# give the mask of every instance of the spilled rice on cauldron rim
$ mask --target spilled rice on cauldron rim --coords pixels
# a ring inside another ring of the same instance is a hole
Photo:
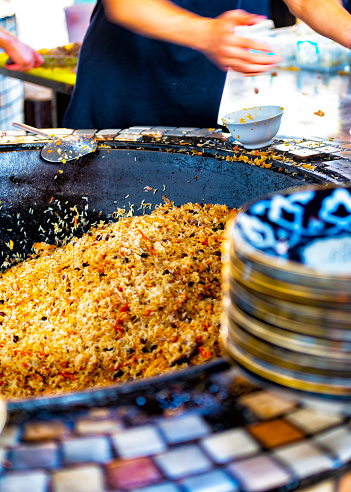
[[[221,250],[226,222],[237,213],[224,205],[200,204],[187,204],[177,207],[167,202],[148,215],[124,218],[113,224],[101,224],[79,238],[73,238],[67,245],[58,247],[40,243],[35,245],[38,257],[27,260],[11,268],[0,277],[0,392],[10,398],[73,391],[162,374],[176,369],[199,364],[222,355],[219,339],[219,333],[222,305],[221,280]]]

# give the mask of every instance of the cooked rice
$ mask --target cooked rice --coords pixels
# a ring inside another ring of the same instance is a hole
[[[186,204],[179,208],[167,203],[148,215],[125,218],[116,223],[102,224],[80,238],[75,238],[63,247],[48,246],[42,243],[36,245],[38,256],[13,267],[0,277],[0,345],[1,349],[0,372],[0,392],[9,397],[21,397],[66,391],[73,391],[156,375],[182,367],[204,363],[221,355],[219,340],[219,329],[221,312],[221,247],[226,221],[236,213],[223,205]]]

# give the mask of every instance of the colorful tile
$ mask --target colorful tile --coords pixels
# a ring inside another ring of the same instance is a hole
[[[63,459],[66,464],[69,464],[83,462],[91,462],[106,463],[112,459],[112,452],[109,440],[105,437],[94,437],[90,438],[71,439],[62,442],[62,447]]]
[[[164,480],[158,469],[154,465],[150,458],[136,458],[138,459],[126,460],[116,460],[107,465],[107,475],[110,487],[117,490],[120,488],[129,491],[142,487],[146,487]]]
[[[207,138],[211,140],[215,140],[228,141],[233,140],[233,138],[230,133],[224,132],[214,132],[210,134],[209,134]]]
[[[303,408],[287,415],[286,418],[287,420],[301,429],[307,434],[314,434],[321,431],[338,424],[343,420],[339,417],[316,412],[307,408]]]
[[[74,130],[73,135],[84,137],[93,137],[97,131],[97,129],[76,129],[78,130]]]
[[[141,132],[141,135],[148,137],[161,138],[166,131],[167,130],[157,130],[151,129],[149,130],[145,130]]]
[[[186,134],[187,138],[191,138],[196,137],[200,138],[202,137],[206,137],[211,134],[212,134],[217,130],[213,129],[210,129],[205,128],[193,131],[192,131]]]
[[[339,152],[340,149],[338,147],[332,146],[323,146],[318,149],[324,154],[333,154]]]
[[[268,455],[261,455],[259,456],[234,462],[227,466],[227,470],[244,485],[245,490],[249,490],[251,492],[262,492],[266,491],[289,484],[292,480],[292,475]]]
[[[19,442],[20,438],[20,427],[15,425],[9,425],[4,428],[4,429],[0,435],[0,447],[4,446],[8,447],[16,445]]]
[[[313,148],[318,148],[325,145],[323,142],[319,141],[310,140],[308,141],[302,141],[300,145],[304,147]]]
[[[172,483],[164,483],[166,484],[161,484],[148,487],[140,489],[135,490],[132,492],[181,492],[179,487],[176,485]]]
[[[323,483],[318,484],[311,487],[305,488],[302,489],[301,492],[336,492],[335,484],[335,480],[329,480],[327,481],[323,481]]]
[[[62,421],[49,420],[51,421],[38,421],[30,422],[24,426],[24,430],[23,441],[41,441],[48,440],[61,439],[70,435],[70,431],[69,430]]]
[[[100,420],[85,418],[79,418],[75,423],[75,430],[77,434],[84,435],[88,435],[92,434],[96,435],[103,434],[107,434],[118,431],[123,429],[123,425],[120,421],[109,419],[104,420]]]
[[[6,136],[15,136],[17,137],[26,135],[28,133],[24,130],[7,130],[3,132]]]
[[[86,465],[71,469],[64,469],[53,473],[52,480],[52,492],[104,492],[104,479],[102,470],[98,466],[90,465],[92,466]]]
[[[348,159],[351,160],[351,151],[340,151],[340,148],[339,150],[335,155],[338,157],[340,157],[344,159]]]
[[[138,134],[132,133],[121,133],[114,137],[114,141],[130,141],[135,142],[142,141],[142,136]]]
[[[157,127],[152,127],[152,130],[158,131],[162,131],[175,130],[176,128],[177,127],[165,126],[155,126]]]
[[[329,431],[319,435],[313,440],[327,449],[333,454],[339,458],[343,462],[348,462],[351,458],[351,433],[349,428],[345,426]]]
[[[40,471],[24,472],[9,472],[4,476],[0,478],[0,488],[1,492],[22,492],[26,491],[35,492],[47,492],[47,489],[49,481],[49,476],[45,473]],[[66,490],[65,492],[71,492]]]
[[[279,151],[285,152],[293,150],[299,149],[300,147],[293,143],[284,143],[286,144],[282,144],[274,145],[273,148]]]
[[[208,435],[211,431],[210,427],[200,415],[190,414],[183,417],[160,420],[157,423],[168,442],[173,444],[197,439]]]
[[[182,446],[163,454],[156,456],[155,459],[162,471],[171,479],[179,479],[188,476],[208,471],[212,468],[212,464],[205,454],[201,451],[199,447],[195,445],[190,445],[186,446]]]
[[[126,129],[122,129],[119,134],[121,136],[125,134],[130,134],[139,135],[143,132],[142,131],[146,129],[147,128],[141,129],[143,128],[128,128]]]
[[[316,156],[316,155],[320,155],[320,151],[309,149],[304,149],[302,148],[298,150],[293,150],[289,151],[291,154],[298,158],[303,159]]]
[[[104,130],[100,130],[95,134],[96,138],[98,136],[102,137],[109,136],[114,136],[118,134],[121,130],[122,129],[102,129]]]
[[[339,486],[337,490],[337,492],[350,492],[351,490],[351,472],[347,472],[347,473],[343,475],[340,479]]]
[[[286,399],[273,393],[266,391],[260,391],[239,397],[239,402],[247,407],[260,419],[268,419],[281,416],[293,410],[296,406],[296,401]]]
[[[238,485],[231,477],[221,470],[214,470],[214,471],[189,478],[180,481],[180,484],[185,488],[186,492],[235,492],[239,490]]]
[[[214,434],[209,437],[202,440],[201,445],[216,463],[222,464],[234,459],[241,458],[255,453],[259,451],[260,447],[244,429],[234,429],[232,430],[228,430],[220,433]]]
[[[59,466],[59,457],[57,444],[51,442],[45,443],[46,442],[40,444],[24,445],[14,448],[10,453],[9,458],[13,468],[18,470],[22,469],[39,468],[51,469]]]
[[[351,179],[351,163],[350,161],[343,159],[339,159],[341,160],[336,160],[327,162],[325,163],[326,167],[326,169],[337,173],[348,179]]]
[[[8,452],[6,448],[0,448],[0,471],[4,471],[3,470],[6,466],[7,465],[11,463],[7,460],[6,461],[6,456]]]
[[[105,130],[101,130],[95,134],[95,139],[98,141],[109,141],[113,140],[116,135],[122,130],[120,129],[109,129]]]
[[[282,419],[277,419],[267,422],[262,422],[248,426],[248,429],[251,434],[267,448],[273,448],[291,443],[302,439],[305,437],[303,433]]]
[[[312,443],[306,441],[300,444],[289,445],[284,448],[280,448],[274,451],[273,455],[286,465],[289,468],[294,471],[297,476],[301,479],[328,470],[335,468],[336,464],[334,460],[333,460],[321,451]]]
[[[106,419],[112,418],[114,413],[112,409],[108,408],[102,408],[92,407],[87,413],[85,417],[86,418],[90,418],[98,420],[101,419],[101,420]]]
[[[136,427],[122,432],[121,433],[112,435],[112,440],[116,450],[121,457],[126,458],[134,458],[143,456],[147,456],[164,452],[167,448],[166,444],[155,427],[149,425]]]

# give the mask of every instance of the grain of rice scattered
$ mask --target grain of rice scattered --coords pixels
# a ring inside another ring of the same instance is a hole
[[[221,285],[221,251],[226,221],[236,213],[223,205],[201,204],[188,204],[178,207],[168,201],[165,205],[157,207],[151,214],[131,217],[123,208],[124,217],[111,224],[101,223],[79,238],[73,237],[68,244],[60,247],[39,242],[35,246],[38,256],[13,266],[0,276],[0,392],[10,398],[74,391],[147,377],[202,363],[222,355],[219,339],[222,300]],[[141,208],[144,212],[150,205],[143,203]]]

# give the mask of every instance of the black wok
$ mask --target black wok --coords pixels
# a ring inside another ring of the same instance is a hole
[[[83,220],[74,231],[75,235],[80,234],[98,220],[110,220],[117,207],[129,209],[134,203],[135,213],[147,212],[156,205],[163,202],[162,194],[177,205],[189,202],[201,202],[226,204],[230,207],[239,207],[248,201],[265,193],[303,184],[306,175],[297,173],[293,175],[259,167],[242,162],[229,162],[225,159],[229,154],[221,150],[203,151],[203,155],[193,155],[189,147],[185,154],[183,146],[161,149],[151,146],[135,145],[128,148],[99,148],[95,154],[90,154],[73,163],[52,164],[41,159],[39,149],[25,148],[18,144],[3,150],[0,155],[0,263],[17,255],[29,255],[33,243],[38,241],[61,242],[67,234],[72,234],[72,230],[57,232],[49,223],[57,222],[56,218],[65,214],[71,224],[78,211]],[[181,377],[197,381],[204,372],[221,370],[228,365],[224,358],[195,367],[151,379],[57,396],[32,398],[8,402],[9,410],[35,411],[43,408],[62,409],[80,405],[97,405],[114,401],[137,388],[144,388]],[[311,175],[307,182],[321,181]],[[144,203],[151,205],[138,211],[139,206]]]

